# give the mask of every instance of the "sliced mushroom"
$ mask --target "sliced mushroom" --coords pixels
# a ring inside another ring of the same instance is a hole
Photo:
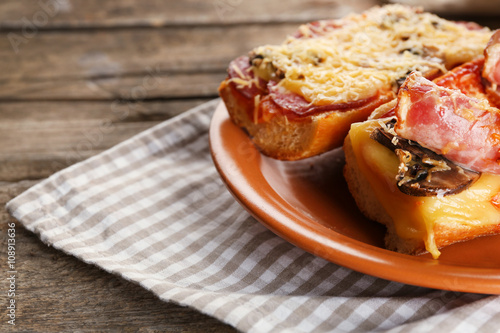
[[[281,70],[275,67],[270,59],[263,54],[257,53],[254,51],[249,52],[249,63],[253,70],[256,75],[266,81],[273,80],[280,80],[285,77],[285,73]]]
[[[370,137],[395,152],[400,161],[398,173],[396,179],[399,190],[406,194],[416,196],[443,196],[457,194],[471,186],[480,176],[480,173],[463,168],[448,160],[442,156],[411,141],[397,136],[393,129],[395,120],[384,124],[384,126],[373,131]]]

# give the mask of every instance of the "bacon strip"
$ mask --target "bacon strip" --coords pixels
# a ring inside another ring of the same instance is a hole
[[[496,102],[488,98],[491,97],[486,94],[484,85],[483,85],[481,73],[484,65],[484,58],[479,58],[456,67],[447,73],[436,78],[431,81],[439,86],[451,89],[459,90],[464,94],[470,97],[475,97],[481,99],[489,99],[494,106]],[[393,107],[387,108],[386,112],[378,116],[378,118],[395,117],[395,103]]]
[[[440,86],[424,78],[419,73],[411,73],[398,92],[398,104],[396,108],[397,123],[395,129],[397,134],[407,139],[412,140],[462,166],[475,171],[500,174],[500,110],[491,106],[486,100],[470,97],[457,90],[448,89]]]
[[[482,99],[488,99],[482,82],[481,71],[484,65],[484,58],[479,58],[477,59],[457,67],[443,75],[433,80],[434,83],[442,87],[459,90],[466,95],[470,97],[474,97]]]
[[[500,107],[500,30],[497,30],[492,36],[484,51],[485,61],[484,67],[481,75],[485,78],[486,93],[489,99],[498,107]]]
[[[500,30],[497,30],[492,36],[484,51],[485,58],[485,62],[483,72],[483,77],[487,80],[493,85],[500,86]]]

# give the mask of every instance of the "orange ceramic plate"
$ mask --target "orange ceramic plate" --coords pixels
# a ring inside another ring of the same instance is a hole
[[[243,131],[230,121],[224,105],[220,103],[213,117],[210,129],[210,142],[213,160],[223,180],[232,194],[256,219],[285,240],[319,257],[357,271],[390,280],[425,287],[467,292],[500,294],[500,236],[484,237],[443,248],[440,260],[433,260],[430,255],[410,256],[383,249],[384,227],[363,217],[357,208],[348,191],[342,175],[344,161],[341,149],[300,161],[288,162],[271,159],[260,154]]]

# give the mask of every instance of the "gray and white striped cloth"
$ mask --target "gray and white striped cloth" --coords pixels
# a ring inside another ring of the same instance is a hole
[[[162,299],[189,306],[229,324],[244,332],[359,332],[384,331],[391,332],[492,332],[500,329],[500,297],[427,289],[383,280],[344,268],[307,253],[276,236],[256,221],[234,200],[220,180],[211,160],[208,144],[208,130],[210,119],[219,100],[214,100],[154,127],[100,154],[57,173],[18,196],[7,204],[8,211],[28,229],[38,234],[45,243],[114,274],[136,282]]]

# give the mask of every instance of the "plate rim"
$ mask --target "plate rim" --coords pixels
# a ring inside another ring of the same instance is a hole
[[[487,294],[500,294],[500,269],[479,267],[462,266],[428,258],[397,253],[368,244],[339,233],[316,222],[302,214],[276,192],[267,182],[261,170],[249,170],[247,165],[241,165],[231,158],[225,146],[222,127],[227,126],[240,131],[245,138],[245,149],[260,159],[260,154],[246,134],[231,122],[224,103],[220,102],[217,106],[210,122],[209,135],[209,146],[213,162],[223,182],[233,196],[255,219],[281,238],[314,255],[341,266],[382,279],[423,287],[462,292],[469,292]],[[250,171],[255,178],[248,177]],[[241,186],[242,182],[249,186]]]

